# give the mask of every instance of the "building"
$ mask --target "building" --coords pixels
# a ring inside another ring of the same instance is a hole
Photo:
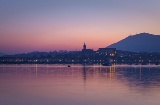
[[[107,56],[114,57],[116,53],[116,48],[99,48],[97,51],[98,54],[100,55]]]
[[[83,52],[87,53],[94,52],[93,49],[87,49],[86,44],[84,43],[82,51]]]
[[[83,46],[82,53],[83,57],[88,57],[86,58],[90,57],[93,57],[95,52],[94,51],[93,49],[87,49],[85,42]]]

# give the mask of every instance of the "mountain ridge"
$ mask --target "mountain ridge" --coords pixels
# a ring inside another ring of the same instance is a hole
[[[128,51],[135,52],[160,52],[160,47],[158,47],[158,46],[160,42],[160,35],[156,35],[148,33],[138,33],[140,34],[132,35],[131,35],[119,41],[108,46],[106,47],[109,48],[116,48],[118,50]]]

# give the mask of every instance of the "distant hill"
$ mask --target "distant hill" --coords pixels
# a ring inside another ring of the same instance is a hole
[[[4,53],[0,53],[0,57],[6,55]]]
[[[42,58],[54,56],[60,54],[64,55],[64,54],[68,53],[68,52],[64,50],[65,51],[58,51],[60,52],[54,51],[50,52],[52,51],[48,52],[42,52],[36,51],[27,53],[23,53],[11,55],[5,55],[5,57],[26,57],[33,58],[31,57],[36,58]]]
[[[107,48],[116,48],[118,50],[128,51],[135,52],[160,52],[160,35],[155,35],[147,33],[139,33],[141,34],[131,35],[129,36],[124,39],[119,41],[119,42],[109,45]]]

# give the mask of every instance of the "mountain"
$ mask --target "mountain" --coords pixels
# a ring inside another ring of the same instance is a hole
[[[116,48],[118,50],[128,51],[135,52],[160,52],[160,45],[159,47],[160,41],[160,35],[155,35],[148,33],[138,33],[140,34],[132,35],[131,35],[127,37],[124,39],[123,39],[116,43],[110,45],[106,48]]]

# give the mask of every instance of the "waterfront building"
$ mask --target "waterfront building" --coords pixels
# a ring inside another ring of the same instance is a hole
[[[114,57],[116,54],[116,48],[99,48],[97,51],[98,54],[103,56],[107,56]]]

